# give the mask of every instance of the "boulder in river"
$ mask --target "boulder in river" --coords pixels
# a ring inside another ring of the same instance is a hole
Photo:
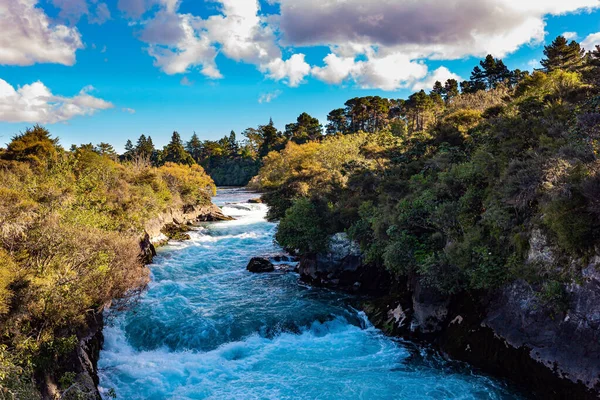
[[[260,198],[256,198],[250,199],[249,198],[248,203],[253,204],[259,204],[263,203],[262,199],[259,197]]]
[[[267,259],[260,257],[255,257],[250,260],[247,266],[247,270],[251,272],[256,273],[273,272],[275,269],[273,264]]]

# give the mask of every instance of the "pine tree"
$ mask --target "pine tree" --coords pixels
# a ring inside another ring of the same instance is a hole
[[[233,130],[230,133],[228,140],[228,147],[229,155],[231,156],[235,156],[238,154],[239,148],[237,141],[236,134]]]
[[[444,87],[444,92],[443,96],[446,103],[450,102],[453,98],[459,95],[459,88],[458,81],[455,79],[449,79],[445,82]]]
[[[260,126],[258,130],[262,139],[262,142],[259,148],[259,156],[262,157],[266,156],[270,151],[277,150],[283,148],[285,141],[282,133],[278,131],[275,127],[272,118],[267,125]]]
[[[122,160],[127,161],[132,161],[135,156],[135,148],[133,145],[132,141],[128,139],[124,147],[125,151],[123,155],[121,156]]]
[[[185,149],[192,157],[197,163],[201,163],[203,161],[202,156],[203,151],[203,147],[202,143],[195,132],[194,132],[190,140],[186,144]]]
[[[298,144],[302,144],[307,142],[321,139],[322,135],[322,126],[317,118],[315,118],[306,113],[302,113],[297,119],[296,123],[286,125],[285,134],[286,138]]]
[[[572,71],[577,70],[582,64],[584,60],[585,51],[581,48],[580,44],[575,41],[568,42],[566,38],[562,36],[558,36],[552,43],[544,48],[544,54],[546,58],[542,59],[541,63],[545,72],[550,72],[557,69]]]
[[[436,81],[431,92],[434,93],[438,94],[441,96],[443,96],[445,92],[445,91],[444,87],[440,81]]]
[[[328,113],[327,119],[329,123],[327,124],[326,129],[327,134],[346,133],[348,129],[348,119],[346,115],[345,110],[341,108],[330,111],[329,115]]]
[[[175,131],[172,135],[170,143],[164,148],[163,157],[163,162],[171,162],[180,164],[191,165],[195,163],[195,162],[191,155],[186,151],[184,147],[179,133]]]
[[[117,158],[117,154],[114,148],[111,144],[103,142],[101,142],[95,147],[94,151],[100,155],[108,157],[112,159],[116,159]]]
[[[139,138],[136,145],[135,150],[136,156],[140,157],[147,160],[151,160],[155,152],[155,149],[151,138],[146,136],[142,134]]]

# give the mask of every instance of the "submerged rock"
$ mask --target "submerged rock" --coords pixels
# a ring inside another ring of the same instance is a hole
[[[254,273],[258,273],[273,272],[275,269],[274,265],[267,259],[260,257],[256,257],[251,259],[247,266],[247,270]]]

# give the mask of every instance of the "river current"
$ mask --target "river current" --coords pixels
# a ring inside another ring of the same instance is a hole
[[[191,232],[191,241],[173,242],[162,248],[150,267],[153,277],[148,289],[134,305],[124,310],[114,309],[106,312],[105,342],[99,361],[101,391],[105,400],[116,394],[118,399],[241,399],[510,399],[517,398],[503,384],[457,364],[445,362],[414,345],[386,337],[371,325],[362,313],[352,308],[353,299],[347,295],[302,285],[297,274],[282,272],[251,274],[244,269],[251,257],[283,253],[273,240],[276,224],[265,221],[266,205],[246,203],[254,195],[240,189],[220,189],[213,201],[237,220],[210,224]]]

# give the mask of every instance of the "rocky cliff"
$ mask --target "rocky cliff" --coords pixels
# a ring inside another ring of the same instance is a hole
[[[587,399],[598,398],[600,391],[600,257],[596,257],[583,268],[580,280],[567,284],[558,284],[559,304],[544,297],[542,285],[533,285],[520,280],[511,283],[493,292],[460,293],[450,296],[422,284],[417,276],[394,281],[387,273],[365,265],[357,248],[343,234],[332,237],[329,253],[304,257],[299,268],[302,279],[316,285],[376,294],[364,307],[372,322],[386,333],[432,344],[443,354],[450,358],[463,361],[494,375],[508,378],[538,398],[554,398]],[[528,263],[536,263],[536,268],[550,269],[559,259],[538,230],[531,233]],[[583,260],[567,260],[573,264]]]

